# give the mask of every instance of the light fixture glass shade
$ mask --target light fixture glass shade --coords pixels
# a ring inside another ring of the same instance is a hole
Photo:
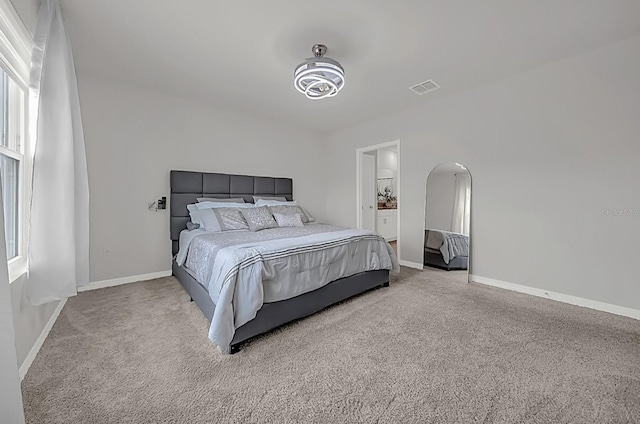
[[[310,99],[318,99],[335,96],[344,86],[345,81],[343,68],[337,61],[323,57],[326,50],[326,46],[320,45],[314,45],[313,50],[315,57],[306,60],[297,66],[294,72],[294,85],[296,89]]]

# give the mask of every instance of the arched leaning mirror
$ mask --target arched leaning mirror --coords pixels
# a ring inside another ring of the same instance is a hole
[[[424,263],[425,267],[439,268],[459,274],[461,281],[468,281],[469,247],[471,200],[471,175],[465,166],[455,162],[447,162],[437,166],[429,173],[426,186],[426,198],[424,252]]]

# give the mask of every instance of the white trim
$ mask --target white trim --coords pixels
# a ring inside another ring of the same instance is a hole
[[[5,66],[9,67],[10,72],[26,87],[28,87],[29,67],[32,52],[33,38],[25,26],[12,4],[6,0],[0,0],[0,52],[5,60]]]
[[[531,295],[570,304],[610,313],[640,320],[640,310],[630,308],[578,297],[522,285],[474,275],[470,275],[471,282],[482,284]]]
[[[19,369],[20,380],[22,381],[26,375],[30,367],[35,359],[47,337],[63,308],[67,300],[68,299],[62,299],[56,308],[48,321],[44,327],[40,335],[35,342]]]
[[[401,257],[401,206],[402,202],[401,191],[401,142],[399,139],[390,141],[364,147],[356,148],[356,228],[362,228],[362,216],[361,212],[362,208],[361,199],[361,156],[366,152],[375,151],[390,147],[396,147],[397,159],[397,181],[396,185],[397,189],[397,226],[396,232],[397,236],[397,255],[399,262]],[[419,269],[423,269],[421,265]]]
[[[8,260],[9,282],[10,284],[16,281],[21,277],[27,273],[27,261],[25,257],[20,255],[15,257]]]
[[[81,292],[110,287],[131,283],[165,277],[173,275],[171,270],[156,272],[131,276],[92,282],[87,285],[78,288],[78,292]]]
[[[400,260],[398,261],[401,266],[405,266],[411,268],[418,269],[422,270],[424,266],[422,264],[414,262],[404,260]]]

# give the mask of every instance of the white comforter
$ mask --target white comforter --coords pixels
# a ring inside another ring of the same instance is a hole
[[[270,302],[287,299],[319,288],[332,281],[365,271],[384,269],[399,271],[397,259],[392,249],[380,235],[367,230],[343,228],[317,224],[300,227],[279,228],[252,232],[245,231],[235,232],[208,233],[202,230],[182,231],[180,238],[180,250],[176,258],[178,265],[185,264],[195,275],[196,280],[206,287],[212,300],[216,306],[209,331],[209,338],[222,349],[223,353],[228,353],[236,329],[253,319],[265,301]]]

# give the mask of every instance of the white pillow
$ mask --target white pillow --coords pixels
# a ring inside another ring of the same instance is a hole
[[[304,225],[301,218],[300,214],[287,214],[275,213],[273,215],[279,227],[303,227]]]
[[[296,206],[298,205],[297,201],[281,201],[273,200],[257,199],[255,203],[256,207],[267,206],[274,206],[283,205],[292,206]]]
[[[202,209],[194,211],[190,213],[192,222],[199,224],[202,229],[209,232],[218,232],[222,231],[218,218],[215,213],[213,208],[209,208],[207,209]]]
[[[253,204],[249,203],[222,202],[221,202],[203,201],[205,202],[200,202],[195,204],[195,208],[199,210],[203,209],[216,208],[240,208],[255,207]]]
[[[195,205],[196,204],[187,204],[187,209],[191,218],[191,222],[195,224],[197,224],[201,227],[203,227],[199,216],[197,213],[197,209]]]
[[[195,224],[199,224],[199,227],[209,232],[220,232],[222,229],[218,218],[213,209],[221,208],[256,207],[252,204],[244,203],[220,202],[202,202],[195,204],[188,204],[187,207],[191,218],[191,222]]]

